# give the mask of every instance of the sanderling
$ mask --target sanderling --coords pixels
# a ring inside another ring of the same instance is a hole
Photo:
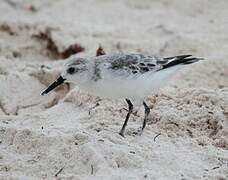
[[[58,79],[49,86],[46,90],[42,92],[43,96],[58,86],[65,82],[71,82],[77,84],[82,89],[91,94],[102,97],[113,98],[125,98],[128,105],[128,113],[119,134],[124,137],[124,132],[129,118],[133,110],[133,105],[131,100],[141,100],[145,109],[145,113],[142,127],[140,131],[142,132],[146,125],[150,109],[144,100],[147,95],[155,93],[160,88],[165,85],[175,72],[185,65],[193,63],[202,59],[196,58],[189,55],[182,55],[164,58],[153,56],[148,56],[140,54],[114,54],[110,55],[104,55],[88,58],[83,58],[75,56],[71,56],[67,61],[61,74]]]

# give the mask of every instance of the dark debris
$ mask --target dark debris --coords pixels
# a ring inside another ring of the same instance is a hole
[[[45,31],[41,31],[37,34],[32,35],[32,37],[45,42],[46,44],[46,48],[48,51],[48,55],[53,58],[58,59],[63,59],[67,58],[72,55],[77,53],[82,52],[86,49],[79,44],[77,43],[71,45],[62,52],[60,52],[57,46],[52,37],[51,33],[51,29],[49,28],[48,27]]]
[[[106,54],[104,50],[100,44],[99,47],[96,52],[96,56],[106,55],[104,54]]]

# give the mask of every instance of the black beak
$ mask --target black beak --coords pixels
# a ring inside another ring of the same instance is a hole
[[[50,85],[49,86],[46,90],[43,91],[41,95],[44,95],[48,93],[52,90],[59,86],[59,85],[63,84],[66,79],[64,79],[61,75],[57,80]]]

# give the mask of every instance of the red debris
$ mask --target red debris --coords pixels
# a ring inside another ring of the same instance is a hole
[[[99,47],[96,52],[96,56],[106,55],[104,54],[106,54],[101,45],[99,45]]]
[[[76,54],[85,50],[85,48],[80,45],[76,43],[71,45],[62,52],[60,52],[56,44],[53,39],[51,34],[51,30],[47,28],[45,31],[42,31],[37,34],[34,34],[32,37],[36,38],[45,42],[46,44],[46,48],[48,51],[48,56],[50,56],[56,59],[63,59],[67,58],[72,55],[75,54]]]
[[[71,45],[65,50],[61,53],[61,57],[63,58],[67,58],[72,55],[75,54],[80,53],[78,52],[82,52],[86,49],[80,45],[76,43],[72,45]]]

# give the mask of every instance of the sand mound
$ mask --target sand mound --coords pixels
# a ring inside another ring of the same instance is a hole
[[[107,1],[89,0],[78,2],[74,0],[62,1],[50,1],[3,0],[0,5],[0,84],[0,179],[78,179],[82,180],[95,179],[103,180],[112,179],[154,179],[158,180],[173,179],[228,179],[228,84],[227,25],[226,20],[228,3],[224,0],[218,2],[201,0],[196,3],[188,0],[182,1],[150,1],[146,0],[140,1]],[[66,84],[43,98],[40,94],[44,88],[59,75],[65,58],[75,53],[79,56],[89,55],[94,56],[100,42],[106,53],[117,52],[141,52],[147,54],[158,54],[166,56],[188,53],[204,58],[206,60],[187,67],[177,74],[169,84],[157,94],[146,98],[152,109],[148,125],[141,137],[135,134],[142,124],[143,116],[143,108],[136,107],[137,113],[132,116],[126,130],[126,138],[122,137],[118,134],[127,112],[123,108],[127,106],[124,100],[110,100],[92,96],[71,85]]]

